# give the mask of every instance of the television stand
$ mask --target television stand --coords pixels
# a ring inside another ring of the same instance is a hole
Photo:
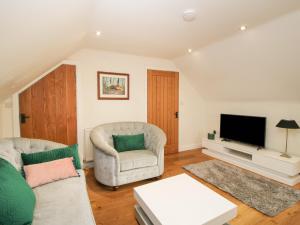
[[[274,180],[293,186],[300,182],[300,157],[293,156],[290,158],[285,158],[280,156],[281,152],[274,151],[265,149],[261,149],[258,151],[257,147],[252,146],[231,141],[229,142],[221,140],[222,139],[210,140],[205,137],[202,141],[203,153],[213,157],[224,161],[259,174]]]
[[[223,138],[220,140],[226,142],[224,141],[228,142],[231,142],[231,140],[229,139]]]

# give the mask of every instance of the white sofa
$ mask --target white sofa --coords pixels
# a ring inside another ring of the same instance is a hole
[[[36,205],[35,207],[33,225],[96,225],[93,215],[89,199],[87,194],[85,176],[83,170],[78,170],[80,177],[70,178],[64,180],[58,181],[35,188],[33,190],[36,196]],[[22,167],[21,153],[31,153],[45,151],[61,147],[65,147],[65,145],[49,141],[23,138],[9,138],[5,139],[0,139],[0,157],[8,161],[20,171]]]

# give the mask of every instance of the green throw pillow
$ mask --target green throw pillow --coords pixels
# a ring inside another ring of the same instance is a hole
[[[36,201],[35,196],[32,190],[18,171],[8,162],[0,158],[0,225],[28,225],[32,223],[34,210]]]
[[[136,150],[145,149],[145,147],[144,134],[138,134],[136,135],[112,135],[113,139],[114,148],[119,152],[129,151],[132,150]]]
[[[81,169],[81,165],[78,153],[78,145],[77,144],[63,148],[55,149],[47,151],[34,153],[27,154],[23,153],[21,155],[23,162],[24,165],[28,165],[35,164],[52,161],[55,160],[69,157],[73,157],[73,162],[76,169]]]

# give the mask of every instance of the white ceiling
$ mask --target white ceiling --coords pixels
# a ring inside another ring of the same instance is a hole
[[[1,0],[0,5],[0,28],[1,32],[0,39],[0,97],[7,96],[59,62],[78,49],[85,47],[123,52],[134,54],[167,58],[171,59],[186,53],[187,48],[199,48],[236,33],[241,24],[247,24],[250,28],[296,9],[300,7],[300,0],[155,0],[45,0],[41,1],[31,0]],[[182,11],[193,7],[197,12],[197,17],[195,21],[189,23],[182,21]],[[97,38],[95,34],[95,30],[100,30],[103,34]]]
[[[87,39],[87,44],[89,47],[144,55],[169,58],[173,58],[184,54],[188,48],[195,49],[209,44],[239,31],[239,27],[243,24],[247,24],[250,28],[300,7],[300,0],[132,0],[128,1],[120,0],[99,0],[94,2],[93,11],[91,18],[90,34]],[[190,22],[183,21],[182,16],[183,11],[190,8],[195,9],[197,13],[196,21]],[[101,38],[95,38],[95,30],[101,30],[103,34]]]

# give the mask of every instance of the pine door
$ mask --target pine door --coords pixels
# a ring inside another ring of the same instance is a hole
[[[76,81],[75,66],[71,65],[62,65],[54,70],[21,93],[19,95],[20,127],[21,137],[44,139],[70,145],[77,143],[77,127],[76,104]]]
[[[179,120],[178,116],[179,86],[179,73],[177,72],[166,71],[152,70],[148,70],[148,81],[147,85],[148,101],[147,106],[148,104],[148,122],[156,125],[162,129],[166,133],[167,139],[167,143],[165,147],[165,154],[175,153],[178,152],[178,126]]]

